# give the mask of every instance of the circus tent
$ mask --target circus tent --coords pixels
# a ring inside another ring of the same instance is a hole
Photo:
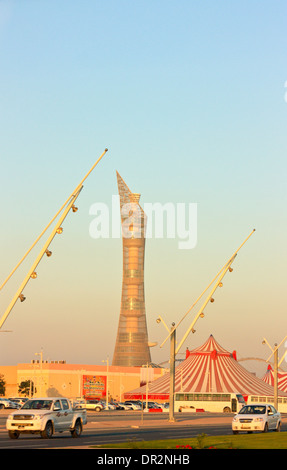
[[[278,372],[278,390],[280,390],[287,393],[287,373]],[[274,372],[271,366],[269,364],[267,371],[263,377],[262,378],[263,381],[268,384],[274,387]]]
[[[202,346],[190,351],[186,350],[186,359],[177,366],[175,370],[175,393],[239,393],[245,396],[251,395],[266,396],[274,396],[274,391],[273,387],[251,373],[238,363],[236,357],[236,352],[231,353],[226,350],[217,343],[212,335],[206,341]],[[136,389],[124,394],[125,399],[146,399],[146,391],[150,400],[169,400],[170,378],[170,374],[166,373],[161,377],[151,382]],[[278,395],[287,396],[287,393],[279,392]]]

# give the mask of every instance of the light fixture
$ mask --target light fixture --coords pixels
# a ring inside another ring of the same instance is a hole
[[[37,273],[35,271],[31,274],[31,278],[33,279],[37,278]]]
[[[77,212],[78,208],[73,205],[72,206],[72,210],[74,213]]]
[[[194,333],[197,331],[192,328],[191,332]]]
[[[233,270],[233,268],[229,267],[229,272],[232,272]]]
[[[59,234],[61,234],[63,232],[63,228],[62,227],[58,227],[60,228],[57,228],[56,232]]]
[[[20,293],[19,298],[21,302],[25,301],[26,297],[22,294],[21,295]]]
[[[159,316],[156,320],[157,323],[159,324],[161,322],[161,318]]]
[[[220,286],[218,287],[222,287],[223,285],[223,283],[221,281],[218,285]]]
[[[263,345],[267,343],[266,342],[264,339],[262,342]]]
[[[48,258],[49,257],[53,254],[52,253],[51,251],[47,249],[45,252]]]
[[[214,302],[214,298],[211,298],[210,301],[212,304]]]
[[[205,316],[203,312],[199,315],[201,318],[205,318],[203,317]]]

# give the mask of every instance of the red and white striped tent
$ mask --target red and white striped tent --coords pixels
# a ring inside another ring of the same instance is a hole
[[[287,393],[287,373],[278,372],[278,390],[280,390]],[[267,371],[263,377],[262,378],[263,381],[268,384],[274,387],[274,372],[271,366],[269,364]]]
[[[238,363],[236,357],[236,352],[230,353],[219,345],[215,340],[211,334],[207,341],[200,347],[186,353],[186,359],[175,368],[175,393],[239,393],[246,397],[247,395],[270,396],[274,396],[274,391],[273,387],[251,373]],[[153,381],[148,384],[148,399],[153,400],[169,400],[170,378],[170,374],[166,373],[161,377]],[[125,399],[146,399],[146,385],[143,386],[124,394]],[[279,392],[278,395],[287,396],[287,393]]]

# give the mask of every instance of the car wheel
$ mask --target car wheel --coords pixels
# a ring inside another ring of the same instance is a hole
[[[52,437],[53,433],[53,425],[51,421],[48,421],[44,430],[45,431],[41,431],[41,437],[45,439],[50,439]]]
[[[281,430],[281,423],[279,420],[277,426],[275,430],[276,432],[280,432]]]
[[[76,421],[74,429],[71,432],[71,434],[73,438],[77,438],[81,436],[82,430],[82,424],[80,419],[76,419],[78,420]]]
[[[100,412],[101,410],[101,408],[100,407],[96,407],[95,410],[96,412]]]
[[[18,438],[20,434],[20,432],[16,431],[10,431],[8,432],[10,439],[18,439]]]
[[[2,404],[0,404],[0,409],[3,409],[4,407],[4,405]]]
[[[233,433],[235,435],[239,433],[239,432],[234,430]]]
[[[224,413],[230,413],[231,411],[232,410],[228,407],[225,407],[223,410]]]
[[[265,423],[265,426],[263,432],[266,433],[268,432],[268,423]]]

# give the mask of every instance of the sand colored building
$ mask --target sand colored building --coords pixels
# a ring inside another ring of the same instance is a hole
[[[6,383],[6,397],[13,397],[18,396],[18,387],[21,382],[29,380],[32,381],[36,389],[36,396],[64,396],[70,398],[75,398],[79,397],[89,399],[97,398],[106,399],[107,390],[109,398],[119,401],[124,401],[124,393],[138,387],[146,382],[147,378],[147,369],[139,367],[125,367],[101,365],[73,364],[68,364],[64,361],[31,361],[31,363],[21,363],[16,366],[0,366],[0,374],[2,374]],[[148,368],[148,378],[149,382],[165,373],[163,368]]]

